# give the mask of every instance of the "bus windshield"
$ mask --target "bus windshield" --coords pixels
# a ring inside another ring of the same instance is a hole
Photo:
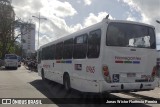
[[[108,26],[107,32],[106,43],[107,46],[112,46],[129,47],[145,48],[149,48],[154,49],[156,48],[155,36],[154,29],[151,27],[135,24],[123,23],[111,22]]]
[[[11,55],[7,54],[9,55],[5,55],[5,59],[17,59],[17,56],[15,55]]]

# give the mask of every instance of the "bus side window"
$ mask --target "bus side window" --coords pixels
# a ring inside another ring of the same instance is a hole
[[[49,60],[49,51],[48,53],[49,47],[45,47],[44,50],[44,60]]]
[[[42,50],[42,60],[45,60],[45,51],[43,47]]]
[[[51,59],[51,55],[49,54],[51,54],[50,49],[51,51],[51,47],[49,46],[47,47],[46,48],[47,56],[47,60],[50,60]]]
[[[101,35],[101,31],[99,28],[98,30],[92,31],[90,33],[88,39],[88,50],[87,57],[90,58],[98,58],[99,57],[100,49]]]
[[[57,43],[56,46],[56,50],[55,59],[62,59],[63,55],[63,42],[59,42],[61,43]]]
[[[87,48],[87,42],[88,34],[82,34],[84,35],[77,36],[74,40],[74,47],[73,58],[76,59],[82,59],[86,58]]]
[[[50,50],[50,59],[53,60],[54,60],[55,56],[55,45],[53,45],[55,44],[51,45]]]
[[[65,41],[64,42],[63,55],[63,59],[72,59],[73,49],[73,38]]]

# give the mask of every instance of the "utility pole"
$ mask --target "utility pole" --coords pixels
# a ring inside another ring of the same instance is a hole
[[[38,19],[39,24],[38,31],[38,49],[39,47],[39,39],[40,27],[41,20],[47,20],[47,18],[43,18],[40,16],[40,12],[39,11],[39,16],[38,17],[34,16],[31,17],[33,17],[37,19]]]

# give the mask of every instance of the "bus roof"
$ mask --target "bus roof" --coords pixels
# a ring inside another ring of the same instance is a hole
[[[144,23],[134,21],[122,20],[104,20],[107,22],[112,22],[125,23],[135,24],[147,26],[154,28],[156,28],[154,26]]]
[[[8,55],[15,55],[18,56],[15,54],[5,54],[5,56]]]
[[[59,42],[63,40],[69,39],[70,38],[74,38],[76,36],[84,34],[85,31],[90,31],[94,29],[95,28],[100,28],[104,23],[108,23],[109,24],[111,22],[125,23],[136,24],[140,25],[147,26],[151,27],[155,29],[155,27],[151,25],[143,23],[132,21],[120,20],[116,20],[104,19],[100,22],[95,24],[80,30],[67,35],[59,38],[48,43],[44,45],[39,48],[40,49],[47,46],[58,43]]]

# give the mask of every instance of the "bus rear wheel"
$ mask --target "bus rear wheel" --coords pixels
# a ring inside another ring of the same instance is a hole
[[[67,92],[69,92],[71,88],[70,83],[70,78],[68,74],[66,74],[65,76],[64,74],[64,78],[63,81],[64,87]]]

